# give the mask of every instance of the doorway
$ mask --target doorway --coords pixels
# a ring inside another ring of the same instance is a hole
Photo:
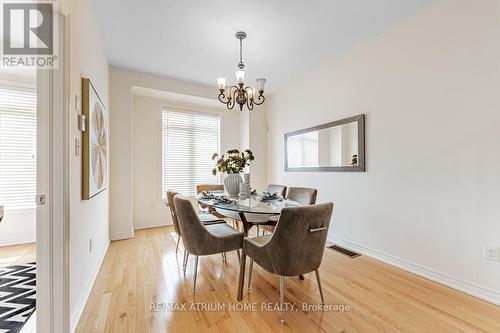
[[[67,107],[69,86],[67,62],[69,27],[66,23],[67,7],[58,1],[56,5],[58,18],[56,22],[59,63],[58,68],[28,70],[23,75],[20,69],[0,71],[0,169],[0,215],[3,219],[0,223],[0,299],[9,297],[10,306],[18,309],[6,309],[0,302],[0,330],[15,333],[47,332],[56,333],[69,331],[69,283],[69,237],[68,222],[69,206],[67,202],[69,187],[68,155],[69,149],[69,118],[64,111]],[[12,315],[8,320],[10,324],[15,323],[15,327],[3,328],[1,320],[7,311]],[[10,283],[10,291],[21,293],[11,297],[1,289],[2,283]],[[21,286],[15,285],[14,276],[24,278]],[[2,277],[6,269],[10,276]],[[7,105],[2,112],[1,103]],[[7,240],[2,244],[2,237]]]
[[[36,73],[34,69],[24,68],[12,70],[1,66],[0,71],[0,310],[0,331],[5,330],[9,332],[25,332],[28,327],[34,327],[35,319],[33,315],[36,305],[36,206],[35,202],[37,179],[37,106]]]

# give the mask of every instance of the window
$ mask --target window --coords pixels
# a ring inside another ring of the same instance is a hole
[[[35,208],[36,182],[36,96],[35,89],[19,88],[0,84],[0,205],[4,205],[5,210],[26,209]]]
[[[218,115],[206,113],[199,113],[168,110],[162,110],[162,198],[165,199],[167,190],[175,191],[185,195],[196,195],[196,184],[215,184],[220,183],[220,177],[211,175],[214,163],[211,158],[213,153],[220,151],[220,119]]]

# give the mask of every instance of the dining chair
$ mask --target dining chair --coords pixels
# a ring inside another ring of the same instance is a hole
[[[275,184],[268,184],[266,190],[267,192],[272,193],[276,193],[280,196],[284,198],[285,198],[286,193],[287,189],[287,186],[283,185]],[[272,227],[276,225],[277,218],[273,217],[270,217],[269,221],[265,223],[268,225],[263,225],[261,229],[261,225],[257,225],[257,236],[259,236],[260,230],[262,230],[262,234],[263,234],[267,231],[272,232],[274,228]]]
[[[175,233],[178,235],[175,254],[179,253],[178,252],[179,244],[182,237],[181,231],[180,229],[176,211],[174,203],[174,197],[179,193],[172,191],[167,191],[167,200]],[[225,223],[225,221],[211,214],[207,213],[202,213],[198,215],[203,224],[207,225],[216,224],[220,224]],[[184,250],[183,268],[184,274],[188,259],[188,253]]]
[[[302,275],[315,271],[322,304],[324,304],[324,299],[319,272],[325,248],[328,231],[333,210],[333,203],[323,203],[323,204],[284,208],[281,213],[274,233],[254,238],[245,237],[243,241],[243,253],[248,256],[267,271],[280,276],[280,321],[284,323],[284,311],[285,277]],[[242,260],[240,274],[244,274],[244,260]],[[249,276],[249,284],[250,286],[252,269],[250,267]]]
[[[297,202],[302,205],[313,205],[316,203],[317,195],[317,189],[302,187],[289,187],[287,191],[286,198],[287,200],[291,200]]]
[[[214,224],[206,226],[202,223],[190,201],[184,198],[180,195],[176,195],[173,199],[179,225],[183,240],[184,246],[188,253],[195,256],[194,275],[193,289],[192,293],[195,294],[196,288],[197,271],[199,256],[202,256],[228,252],[238,250],[242,248],[243,232],[240,232],[227,224]]]
[[[277,193],[279,196],[284,197],[285,197],[287,189],[287,186],[276,184],[269,184],[266,189],[267,192],[272,193]]]
[[[203,192],[218,191],[224,191],[224,185],[222,184],[199,184],[197,185],[196,186],[196,193],[199,194]],[[220,214],[216,211],[205,205],[201,203],[197,203],[201,211],[204,211],[216,216],[219,218],[223,218],[224,216]]]
[[[222,184],[200,184],[196,186],[196,190],[197,194],[199,194],[203,192],[212,191],[224,191],[224,185]],[[209,213],[221,219],[225,218],[225,216],[221,214],[214,209],[202,203],[198,203],[198,205],[201,211],[204,211]],[[237,228],[239,231],[240,227],[239,221],[232,219],[233,227]]]
[[[223,184],[200,184],[196,185],[196,191],[198,194],[202,192],[211,191],[223,191],[224,189],[224,188]]]
[[[288,200],[294,201],[302,205],[313,205],[316,203],[317,195],[317,189],[301,187],[289,187],[287,191],[286,198]],[[272,233],[275,229],[276,221],[272,220],[263,225],[259,227],[265,232]]]

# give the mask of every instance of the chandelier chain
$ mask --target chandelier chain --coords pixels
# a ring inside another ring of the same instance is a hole
[[[241,65],[243,65],[242,56],[242,40],[241,38],[239,39],[240,43],[240,62],[238,67]]]

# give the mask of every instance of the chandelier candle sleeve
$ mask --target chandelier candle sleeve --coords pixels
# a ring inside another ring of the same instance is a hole
[[[244,84],[244,80],[246,75],[246,72],[241,70],[237,71],[236,72],[237,84]]]
[[[260,92],[264,92],[265,85],[266,83],[266,79],[264,78],[259,78],[255,81],[257,82],[257,90]]]
[[[218,89],[222,91],[225,90],[226,83],[226,79],[224,78],[219,78],[217,79],[218,83]]]

